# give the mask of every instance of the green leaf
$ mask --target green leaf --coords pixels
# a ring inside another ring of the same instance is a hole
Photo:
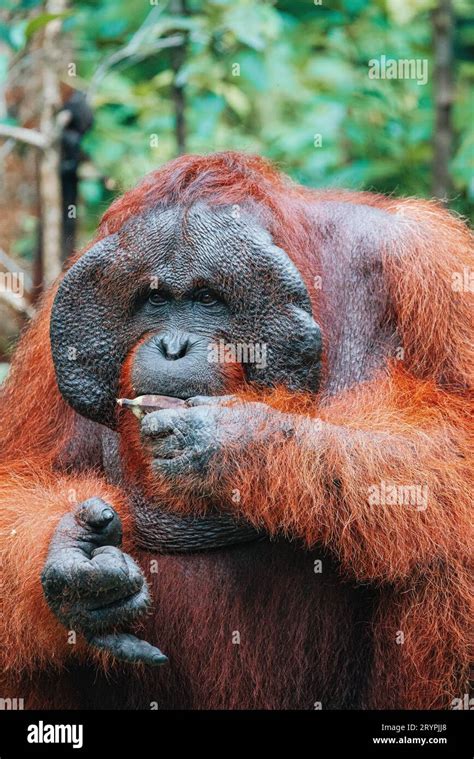
[[[89,179],[85,180],[82,180],[80,184],[80,192],[83,199],[88,203],[95,205],[101,201],[103,194],[103,190],[101,182],[98,180]]]
[[[51,21],[58,19],[65,19],[71,15],[70,12],[65,12],[61,13],[45,13],[36,17],[27,23],[24,31],[25,37],[28,40],[38,31],[47,25]]]
[[[225,16],[225,22],[227,26],[234,34],[239,41],[256,50],[263,50],[265,46],[266,42],[277,37],[280,27],[280,21],[278,16],[268,5],[258,5],[240,2],[235,4]]]
[[[26,37],[26,33],[27,21],[20,21],[11,28],[9,32],[9,40],[13,48],[17,51],[21,50],[25,45],[27,40]]]
[[[217,94],[222,94],[228,104],[239,116],[244,117],[249,113],[250,105],[248,98],[238,87],[225,83],[224,83],[216,88]]]

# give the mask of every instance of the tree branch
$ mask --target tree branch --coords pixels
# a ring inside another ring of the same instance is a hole
[[[6,124],[0,124],[0,138],[9,138],[43,149],[47,148],[47,141],[44,135],[39,131],[32,129],[8,125]]]
[[[453,140],[452,121],[453,87],[453,36],[454,26],[452,0],[438,0],[438,4],[432,15],[435,68],[434,75],[435,121],[433,140],[434,153],[433,160],[433,194],[445,203],[452,188],[449,164],[451,156]]]
[[[34,309],[32,305],[26,301],[26,299],[19,295],[9,290],[4,290],[0,289],[0,300],[14,311],[30,318],[34,315]]]
[[[102,61],[97,68],[91,80],[87,93],[88,99],[92,99],[100,83],[112,67],[126,59],[130,59],[134,62],[142,60],[162,49],[183,45],[183,35],[178,34],[162,39],[146,41],[154,24],[163,11],[164,6],[154,6],[139,28],[124,47],[116,51]]]

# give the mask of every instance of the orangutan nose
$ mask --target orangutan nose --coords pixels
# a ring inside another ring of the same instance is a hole
[[[161,336],[159,340],[159,347],[165,359],[174,361],[182,358],[187,354],[190,342],[189,340],[189,336],[184,333],[178,332],[168,333]]]

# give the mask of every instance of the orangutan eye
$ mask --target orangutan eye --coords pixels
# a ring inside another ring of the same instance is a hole
[[[207,306],[215,305],[219,300],[216,294],[212,291],[208,289],[204,289],[197,292],[194,298],[195,301]]]
[[[163,305],[167,303],[168,299],[165,293],[159,290],[153,290],[150,294],[148,299],[151,304],[157,306]]]

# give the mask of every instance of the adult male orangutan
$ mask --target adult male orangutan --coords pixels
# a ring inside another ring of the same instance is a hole
[[[469,615],[468,534],[473,481],[473,296],[469,281],[473,241],[466,226],[435,203],[359,193],[313,191],[293,184],[261,158],[230,152],[206,156],[183,156],[167,164],[111,205],[90,248],[70,261],[19,345],[1,401],[1,584],[0,653],[2,676],[0,696],[24,698],[25,707],[88,708],[448,708],[467,692]],[[151,394],[184,399],[138,417],[115,401]]]

